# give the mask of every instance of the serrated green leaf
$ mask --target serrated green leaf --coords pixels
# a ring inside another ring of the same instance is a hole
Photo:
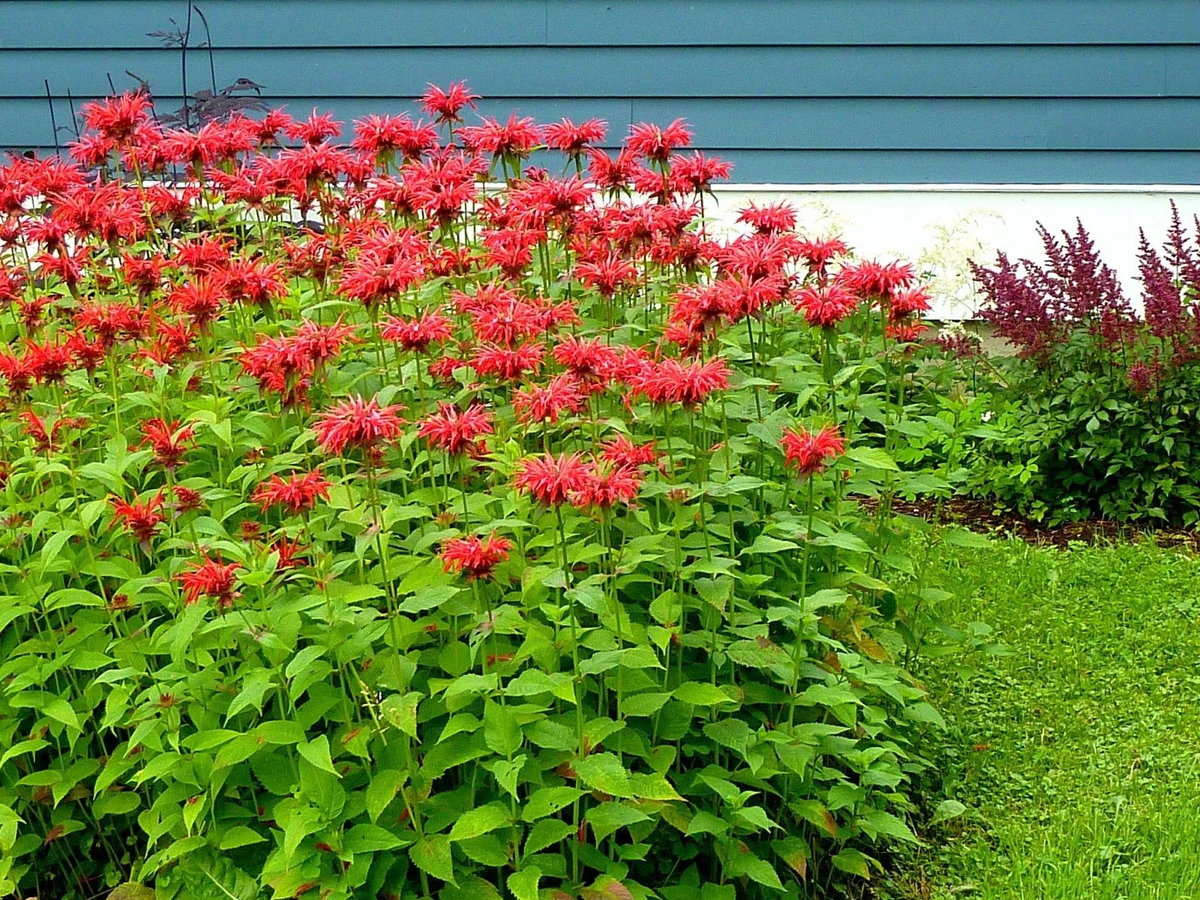
[[[582,790],[566,787],[547,787],[536,790],[526,804],[522,812],[522,819],[527,822],[533,822],[557,812],[573,802],[583,794]]]
[[[591,754],[574,765],[577,775],[581,783],[588,787],[616,797],[632,798],[633,794],[629,781],[629,774],[615,754],[604,752]]]
[[[449,838],[443,835],[427,835],[412,845],[409,851],[410,860],[421,870],[443,881],[456,884],[453,860]]]
[[[675,689],[674,697],[682,702],[697,706],[712,706],[735,703],[721,688],[711,684],[696,682],[686,682]]]
[[[297,745],[297,750],[302,757],[318,769],[339,776],[340,774],[333,764],[330,753],[329,739],[325,735],[321,735],[311,741]]]
[[[526,839],[523,853],[527,856],[538,852],[550,846],[563,840],[575,830],[571,824],[558,819],[552,819],[546,818],[537,822],[530,831]]]
[[[511,816],[508,810],[497,802],[463,812],[456,821],[449,835],[449,840],[455,842],[468,840],[491,832],[511,824]]]
[[[516,900],[538,900],[538,885],[542,874],[540,869],[536,866],[527,865],[517,872],[510,874],[506,881],[507,887]]]
[[[649,816],[631,805],[617,801],[608,801],[600,804],[588,810],[586,820],[592,831],[598,843],[622,827],[649,820]]]

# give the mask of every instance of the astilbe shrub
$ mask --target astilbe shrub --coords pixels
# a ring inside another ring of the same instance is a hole
[[[1016,350],[1016,359],[1005,370],[991,395],[994,417],[973,463],[976,488],[1039,518],[1062,520],[1092,517],[1193,525],[1200,516],[1200,444],[1195,425],[1200,409],[1200,221],[1189,236],[1173,203],[1172,222],[1160,253],[1142,232],[1138,255],[1142,297],[1136,306],[1125,296],[1113,271],[1104,265],[1083,225],[1059,238],[1042,229],[1046,263],[1013,263],[1001,253],[994,268],[973,267],[985,299],[980,313]]]
[[[747,208],[741,237],[715,242],[699,211],[705,191],[729,166],[692,152],[686,123],[635,126],[615,157],[599,149],[604,123],[464,122],[476,97],[461,83],[423,97],[434,126],[402,116],[364,118],[348,146],[332,143],[342,126],[323,114],[295,122],[283,111],[163,132],[138,94],[85,107],[90,132],[71,148],[78,161],[16,158],[0,170],[0,298],[7,349],[0,354],[3,527],[0,537],[0,893],[92,898],[122,882],[152,886],[158,897],[709,897],[813,895],[870,878],[893,840],[909,840],[920,732],[939,721],[920,684],[896,662],[917,625],[910,611],[933,591],[906,558],[886,501],[907,478],[892,461],[925,300],[907,266],[850,261],[841,241],[801,239],[784,204]],[[567,154],[562,175],[527,162],[548,144]],[[877,515],[860,512],[859,496],[881,496]]]

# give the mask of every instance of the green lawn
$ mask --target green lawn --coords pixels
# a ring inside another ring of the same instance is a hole
[[[940,550],[939,565],[957,596],[945,612],[949,622],[986,622],[1011,655],[978,660],[978,673],[962,679],[947,664],[930,664],[922,673],[952,725],[950,745],[942,759],[949,794],[968,806],[968,813],[943,828],[905,864],[908,874],[895,896],[930,898],[1026,898],[1030,900],[1171,900],[1200,897],[1200,560],[1147,545],[1076,549],[1068,552],[1035,549],[1017,541],[998,541],[991,550]]]

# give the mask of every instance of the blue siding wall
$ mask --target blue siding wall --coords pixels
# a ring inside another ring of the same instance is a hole
[[[243,76],[265,85],[264,99],[300,115],[317,106],[347,121],[370,112],[417,111],[412,100],[426,85],[464,78],[485,98],[479,112],[505,115],[514,108],[537,119],[604,117],[618,140],[632,122],[688,119],[702,148],[732,159],[739,182],[812,183],[1002,182],[1200,183],[1200,0],[547,0],[199,0],[210,28],[218,87]],[[0,146],[46,148],[54,143],[45,89],[48,80],[59,124],[69,122],[68,90],[76,102],[107,93],[110,76],[119,91],[136,85],[126,71],[148,80],[164,111],[180,105],[180,55],[147,35],[186,21],[187,3],[169,0],[0,0]],[[188,53],[188,90],[212,87],[208,52],[194,49]],[[199,16],[192,16],[192,45],[206,40]]]

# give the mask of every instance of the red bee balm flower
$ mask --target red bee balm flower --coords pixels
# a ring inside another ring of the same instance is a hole
[[[109,498],[114,510],[113,522],[123,522],[124,526],[131,532],[139,543],[147,544],[159,526],[166,521],[165,517],[160,511],[166,499],[161,491],[145,502],[128,502],[116,497]]]
[[[273,506],[283,506],[295,513],[313,508],[318,498],[328,499],[330,484],[318,470],[302,474],[294,474],[285,479],[273,474],[268,481],[261,484],[253,491],[252,499],[259,503],[264,513]]]
[[[401,432],[402,422],[397,414],[398,406],[381,407],[375,397],[368,401],[360,397],[354,397],[324,412],[314,427],[319,443],[327,453],[340,456],[347,447],[370,448],[380,442],[394,439]]]
[[[607,460],[587,464],[584,468],[584,474],[581,487],[573,493],[570,499],[573,505],[580,508],[593,507],[608,509],[618,504],[630,504],[636,497],[641,487],[643,476],[636,468],[615,464]]]
[[[656,464],[659,455],[652,443],[638,445],[624,435],[618,435],[603,445],[603,458],[614,462],[623,467],[636,467]]]
[[[826,426],[814,434],[801,426],[797,429],[784,429],[783,437],[780,442],[785,454],[785,464],[795,465],[801,475],[808,477],[824,472],[831,461],[845,452],[844,440],[836,426]]]
[[[636,379],[636,387],[654,403],[660,405],[677,402],[687,408],[693,408],[704,402],[714,391],[727,388],[729,371],[723,359],[717,357],[706,362],[696,361],[685,363],[669,358],[657,365],[649,367],[645,373]]]
[[[528,458],[520,462],[513,482],[518,491],[529,494],[540,502],[549,505],[561,504],[569,501],[572,495],[584,488],[587,474],[586,467],[579,454],[563,454],[557,457],[547,454],[541,457]]]
[[[445,571],[465,574],[469,581],[492,576],[494,568],[508,558],[512,543],[504,537],[498,537],[494,532],[484,539],[474,535],[462,538],[455,538],[444,542],[440,555]]]
[[[579,412],[583,408],[585,399],[573,374],[557,375],[547,386],[531,385],[515,392],[513,399],[513,406],[521,423],[540,422],[556,423],[562,414]]]
[[[430,83],[421,99],[422,109],[435,117],[438,122],[443,123],[461,121],[460,112],[465,107],[475,108],[475,101],[480,97],[471,93],[465,81],[453,82],[445,90]]]
[[[193,437],[193,430],[190,425],[184,426],[177,419],[169,423],[159,417],[142,422],[142,431],[145,439],[143,443],[148,443],[152,446],[155,458],[166,469],[173,470],[178,467],[187,448]]]
[[[473,451],[480,436],[494,433],[490,418],[486,411],[480,407],[473,405],[464,410],[460,410],[451,403],[439,402],[437,412],[432,414],[421,422],[419,436],[425,439],[433,446],[443,449],[452,454],[458,454]]]
[[[856,310],[859,302],[858,297],[837,284],[830,284],[825,286],[804,288],[796,296],[793,302],[797,309],[803,312],[808,323],[813,326],[822,327],[833,327]]]
[[[239,563],[224,564],[205,555],[200,563],[192,563],[190,568],[176,577],[183,591],[185,604],[190,605],[196,603],[203,595],[215,598],[218,608],[225,609],[231,606],[237,595],[234,591],[235,572],[242,567]]]
[[[426,310],[419,318],[409,321],[395,317],[385,319],[381,334],[383,339],[398,343],[406,349],[424,352],[431,343],[447,341],[453,334],[452,322],[436,310]]]

